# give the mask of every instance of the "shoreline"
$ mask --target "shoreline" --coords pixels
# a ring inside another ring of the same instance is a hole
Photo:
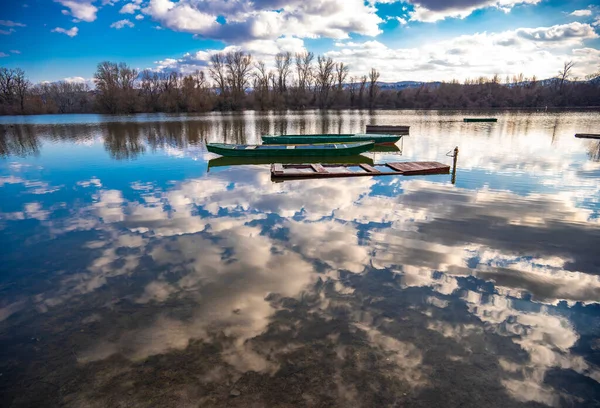
[[[372,109],[364,108],[337,108],[321,109],[317,108],[301,109],[283,109],[257,110],[253,109],[239,110],[216,110],[200,112],[152,112],[118,113],[84,112],[70,113],[49,113],[12,115],[0,114],[0,118],[18,117],[20,118],[40,116],[96,115],[107,116],[119,116],[117,117],[144,115],[193,116],[212,114],[232,114],[237,115],[249,112],[259,113],[278,112],[320,112],[324,113],[346,111],[383,112],[402,111],[443,111],[486,112],[515,111],[538,112],[583,111],[592,111],[596,110],[600,111],[600,106],[595,106],[577,107],[573,106],[571,107],[527,107],[465,108],[376,108]],[[0,123],[0,125],[12,124],[10,123]]]

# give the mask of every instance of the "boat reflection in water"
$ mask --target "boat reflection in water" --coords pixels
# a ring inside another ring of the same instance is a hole
[[[363,164],[374,165],[375,162],[373,153],[379,153],[394,154],[396,157],[402,153],[401,148],[395,144],[390,145],[375,145],[372,149],[365,153],[358,155],[342,157],[279,157],[275,156],[271,157],[228,157],[222,156],[208,160],[208,172],[211,168],[231,166],[258,165],[268,165],[277,163],[284,164],[302,164],[311,163],[334,164]]]
[[[208,171],[212,168],[230,166],[259,165],[268,165],[276,163],[289,164],[319,163],[342,164],[368,164],[373,165],[373,159],[362,154],[360,155],[341,157],[267,157],[263,158],[249,157],[224,157],[224,156],[208,160]]]

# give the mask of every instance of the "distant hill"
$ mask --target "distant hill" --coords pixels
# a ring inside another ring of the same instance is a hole
[[[435,87],[439,86],[442,83],[438,81],[434,82],[410,81],[401,81],[399,82],[376,82],[380,89],[387,90],[399,90],[411,88],[417,88],[423,86],[423,85]],[[348,84],[344,84],[344,88],[348,88],[353,85],[358,87],[361,83],[350,83]]]
[[[433,87],[439,87],[443,82],[439,81],[426,82],[420,81],[400,81],[398,82],[376,82],[380,89],[385,90],[400,90],[412,88],[417,88],[422,86]],[[548,86],[555,85],[560,80],[557,78],[548,78],[536,81],[539,86]],[[520,87],[529,85],[532,81],[522,81],[524,82],[506,84],[502,81],[499,85],[504,85],[509,87],[520,86]],[[574,81],[570,80],[565,80],[565,83],[571,83],[582,82],[580,83],[590,82],[595,83],[600,82],[600,76],[589,80]],[[352,85],[357,86],[361,83],[354,83],[352,84],[345,84],[343,88],[347,89]]]
[[[417,88],[423,86],[437,87],[442,83],[438,81],[431,82],[411,81],[402,81],[400,82],[379,82],[377,83],[380,89],[399,90],[410,88]]]

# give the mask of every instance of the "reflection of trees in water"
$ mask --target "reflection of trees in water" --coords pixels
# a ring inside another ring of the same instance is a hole
[[[117,124],[111,123],[106,125],[106,132],[104,135],[104,144],[106,149],[112,157],[119,160],[122,159],[133,159],[146,150],[141,139],[141,128],[136,124]]]
[[[20,125],[12,126],[0,126],[0,157],[16,156],[21,157],[39,154],[40,142],[33,125]]]
[[[281,111],[207,114],[202,116],[168,116],[162,121],[163,116],[157,116],[154,121],[42,125],[24,125],[4,126],[0,128],[0,155],[5,156],[21,156],[38,153],[42,139],[58,142],[88,143],[102,137],[107,151],[114,159],[132,159],[147,151],[154,152],[163,149],[184,149],[210,142],[241,143],[260,143],[260,135],[267,134],[359,133],[365,131],[366,124],[404,123],[403,112],[397,111],[339,110]],[[413,116],[411,125],[415,134],[426,132],[443,134],[456,132],[473,133],[487,138],[500,134],[504,139],[527,135],[540,129],[540,115],[533,112],[505,112],[503,122],[491,125],[476,125],[462,123],[462,117],[470,115],[469,111],[424,111],[415,122],[414,111],[408,114]],[[571,122],[557,115],[542,115],[544,123],[553,122],[551,127],[544,126],[544,131],[549,137],[570,133]],[[600,160],[598,145],[590,146],[589,156],[593,160]],[[472,114],[486,115],[482,110]]]
[[[600,141],[598,142],[593,142],[589,144],[588,149],[588,156],[591,160],[596,161],[600,161]]]

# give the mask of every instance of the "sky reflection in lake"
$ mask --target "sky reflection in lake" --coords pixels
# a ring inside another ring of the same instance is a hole
[[[600,404],[600,250],[598,143],[572,138],[575,132],[590,132],[600,126],[598,113],[495,113],[497,124],[462,124],[463,112],[346,112],[179,116],[166,115],[30,117],[13,126],[7,117],[0,126],[0,261],[0,387],[3,405],[24,406],[375,406],[584,406]],[[372,161],[436,160],[451,164],[447,151],[460,147],[455,185],[449,175],[321,180],[271,183],[268,165],[209,167],[205,141],[256,142],[262,133],[361,132],[367,123],[410,124],[412,134],[398,143],[398,152],[367,153]]]

